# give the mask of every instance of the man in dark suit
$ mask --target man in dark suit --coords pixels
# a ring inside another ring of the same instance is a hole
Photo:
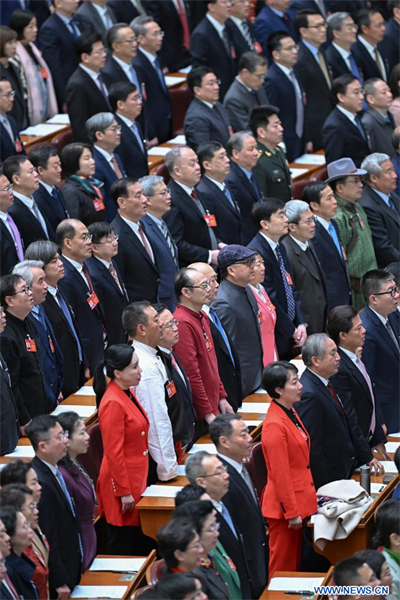
[[[135,179],[124,178],[114,183],[111,192],[112,196],[118,208],[118,213],[111,224],[115,232],[119,237],[119,250],[115,260],[118,266],[128,294],[129,302],[140,301],[144,299],[153,302],[157,301],[159,286],[159,270],[155,253],[151,243],[141,222],[141,218],[145,216],[149,202],[144,194],[141,186]]]
[[[395,151],[392,141],[393,133],[396,127],[395,121],[389,109],[393,100],[393,96],[387,83],[379,78],[369,79],[365,84],[364,93],[368,106],[361,119],[365,130],[368,136],[370,152],[375,153],[384,153],[393,158]]]
[[[305,146],[304,135],[304,119],[305,111],[303,91],[292,67],[298,62],[298,54],[297,45],[293,39],[282,32],[275,32],[268,40],[267,44],[270,55],[273,61],[269,69],[264,87],[271,104],[279,108],[279,114],[284,130],[284,142],[286,147],[287,161],[291,161],[303,154]]]
[[[335,3],[326,0],[295,0],[291,2],[291,11],[298,11],[304,9],[310,9],[318,11],[325,19],[331,11],[333,12],[331,5]]]
[[[328,312],[328,302],[325,276],[312,243],[316,226],[313,215],[308,204],[300,200],[292,200],[285,204],[285,210],[288,221],[289,234],[281,241],[285,247],[291,270],[292,278],[298,294],[307,324],[307,334],[320,333],[325,331]]]
[[[138,180],[149,203],[147,209],[147,213],[142,220],[144,224],[153,249],[155,253],[156,259],[160,274],[158,297],[158,302],[165,304],[172,313],[176,307],[176,302],[174,290],[174,282],[175,276],[179,269],[178,249],[163,217],[170,208],[171,204],[170,191],[164,182],[163,178],[155,175],[149,175]]]
[[[391,13],[391,18],[387,21],[386,26],[385,38],[383,43],[384,47],[390,49],[389,64],[389,71],[391,72],[394,66],[399,62],[400,50],[400,6],[398,0],[390,0],[388,3],[388,8]]]
[[[64,266],[60,256],[57,244],[51,241],[38,241],[31,244],[27,250],[26,255],[27,259],[40,261],[44,263],[45,280],[48,287],[48,292],[45,300],[42,305],[50,321],[63,356],[64,381],[62,391],[65,399],[84,384],[85,380],[89,378],[90,374],[83,351],[83,346],[78,327],[73,310],[67,302],[58,287],[58,283],[64,276]]]
[[[142,75],[142,80],[146,96],[146,137],[153,145],[165,142],[172,136],[172,109],[170,95],[164,77],[161,64],[157,55],[162,46],[163,34],[159,26],[152,17],[138,17],[130,24],[139,42],[139,50],[133,61],[133,65]]]
[[[114,182],[126,175],[124,166],[122,161],[115,149],[120,145],[121,137],[121,127],[112,113],[108,112],[93,115],[86,123],[86,130],[90,141],[93,145],[93,158],[95,162],[96,169],[94,177],[103,182],[102,193],[106,211],[106,218],[109,222],[116,216],[116,206],[111,196],[111,188]]]
[[[346,256],[343,250],[338,227],[333,218],[337,211],[337,201],[331,188],[324,182],[315,181],[310,183],[303,192],[302,199],[309,204],[311,210],[315,216],[316,220],[315,235],[313,239],[313,245],[318,259],[325,274],[328,298],[328,311],[339,305],[347,305],[351,303],[351,290],[346,261]]]
[[[397,309],[399,293],[392,274],[384,270],[372,270],[364,275],[361,286],[367,306],[361,313],[361,319],[366,331],[362,357],[364,363],[374,385],[376,399],[382,411],[388,434],[399,431],[400,425],[400,409],[398,400],[399,363],[400,353],[398,323],[392,316]]]
[[[332,80],[325,55],[321,47],[327,41],[326,22],[320,13],[310,10],[303,10],[298,12],[295,18],[296,27],[300,34],[301,40],[298,53],[298,60],[294,70],[306,97],[305,104],[305,131],[306,151],[315,151],[322,148],[322,126],[333,107],[331,92]]]
[[[234,134],[229,140],[227,146],[227,151],[228,155],[231,160],[231,168],[226,180],[236,199],[240,209],[242,221],[242,236],[244,244],[248,244],[252,238],[256,235],[257,229],[254,224],[251,215],[252,208],[255,203],[261,200],[262,196],[256,179],[252,172],[252,170],[257,163],[258,155],[257,142],[251,133],[247,131],[241,131]]]
[[[239,61],[243,54],[249,52],[262,52],[262,47],[256,39],[253,23],[248,18],[250,3],[246,1],[232,0],[231,15],[225,23],[225,25],[229,33],[234,45],[236,57],[236,61]]]
[[[91,238],[86,226],[78,220],[70,219],[61,222],[57,229],[58,242],[62,252],[62,260],[64,267],[64,278],[59,282],[59,286],[66,301],[72,308],[80,331],[83,351],[87,358],[91,374],[103,359],[107,339],[104,312],[84,261],[92,255]]]
[[[193,262],[206,262],[210,264],[216,264],[219,251],[217,238],[214,230],[216,225],[214,220],[205,207],[201,197],[194,189],[200,179],[200,168],[197,156],[192,149],[185,147],[177,147],[170,150],[165,157],[165,162],[171,176],[171,180],[168,186],[171,193],[171,209],[165,214],[165,220],[178,248],[180,266],[184,267]]]
[[[26,154],[19,136],[19,128],[16,120],[11,115],[7,115],[12,108],[14,103],[14,93],[11,83],[5,78],[0,78],[0,132],[1,136],[0,149],[0,159],[2,163],[9,157],[18,154]]]
[[[253,598],[259,597],[265,587],[268,580],[268,546],[266,536],[265,521],[261,511],[256,490],[244,462],[250,454],[252,439],[248,431],[248,427],[239,415],[233,414],[229,415],[219,415],[210,425],[210,436],[217,449],[217,455],[229,474],[229,489],[224,498],[224,502],[243,537],[244,546],[246,551],[246,557],[251,579]]]
[[[66,455],[67,447],[67,438],[61,426],[53,416],[43,415],[34,419],[27,428],[27,434],[32,444],[35,454],[32,464],[42,489],[39,505],[40,516],[39,521],[41,529],[46,536],[50,545],[49,562],[50,575],[49,577],[50,593],[52,597],[63,598],[70,594],[80,580],[83,551],[80,522],[75,510],[73,501],[69,493],[64,479],[57,465],[58,461]]]
[[[357,113],[362,110],[364,93],[357,78],[350,74],[343,74],[333,82],[332,94],[336,99],[337,104],[324,123],[322,132],[323,138],[323,146],[325,150],[326,162],[330,163],[345,157],[350,157],[358,168],[370,150],[368,135]]]
[[[266,43],[271,34],[277,31],[284,31],[289,36],[298,41],[298,34],[294,22],[294,14],[289,8],[289,2],[282,2],[279,0],[265,0],[265,5],[257,16],[255,23],[255,30],[256,38],[262,46],[265,54],[268,54]]]
[[[35,169],[26,156],[14,156],[7,159],[3,165],[3,173],[13,185],[14,202],[10,208],[9,213],[15,222],[24,242],[26,248],[30,243],[39,239],[55,239],[55,234],[45,214],[37,205],[33,197],[33,193],[39,188],[39,183],[38,176]]]
[[[268,104],[270,103],[262,86],[266,76],[267,70],[267,62],[264,56],[251,52],[245,52],[240,58],[238,67],[239,72],[225,96],[224,101],[224,106],[228,114],[228,118],[234,132],[236,132],[248,129],[251,110],[257,106]]]
[[[200,192],[204,204],[209,213],[215,216],[216,222],[215,232],[218,239],[227,244],[241,244],[242,242],[240,209],[229,187],[226,183],[226,179],[230,169],[230,162],[225,149],[219,142],[213,141],[202,143],[198,150],[199,163],[204,174],[202,178],[196,187],[196,191]]]
[[[220,93],[220,85],[213,70],[207,67],[202,66],[192,69],[187,78],[187,84],[191,92],[193,99],[186,112],[184,122],[184,132],[188,146],[197,151],[198,146],[203,143],[211,140],[219,142],[224,146],[226,145],[230,136],[233,132],[232,127],[230,126],[228,114],[223,106],[218,100]]]
[[[372,235],[375,252],[379,268],[383,268],[392,262],[400,261],[400,199],[394,191],[397,177],[393,166],[388,155],[382,154],[372,154],[363,161],[362,168],[368,172],[364,179],[366,184],[364,188],[360,202],[367,215]]]
[[[107,90],[100,71],[104,67],[106,59],[106,50],[99,34],[81,35],[75,42],[76,51],[80,57],[80,64],[68,81],[66,92],[66,100],[74,141],[87,143],[89,140],[86,129],[86,121],[92,116],[100,112],[109,112],[110,108]]]
[[[108,0],[88,0],[80,5],[76,13],[76,16],[81,19],[87,26],[92,28],[94,33],[101,35],[104,42],[106,41],[107,30],[118,21],[112,9],[108,4]]]
[[[128,304],[129,300],[117,263],[112,259],[118,254],[118,238],[109,222],[95,222],[89,226],[89,232],[92,237],[92,257],[88,258],[85,262],[104,311],[107,336],[109,345],[126,343],[127,337],[122,324],[122,312]]]
[[[141,0],[109,0],[108,5],[113,11],[117,19],[118,23],[131,23],[132,20],[139,16],[146,16],[146,11]]]
[[[191,34],[190,46],[190,50],[193,66],[206,66],[213,69],[216,76],[220,81],[220,100],[222,101],[236,74],[237,70],[235,62],[235,51],[232,39],[225,25],[226,22],[230,15],[231,11],[230,5],[222,0],[210,0],[207,5],[207,14]]]
[[[10,186],[9,180],[0,172],[0,275],[6,275],[10,273],[14,265],[24,259],[23,242],[19,231],[15,223],[8,213],[8,210],[14,201],[12,186]]]
[[[13,452],[17,444],[20,434],[20,428],[18,416],[18,410],[15,398],[12,389],[11,380],[7,364],[0,351],[0,383],[1,391],[0,406],[2,417],[0,425],[0,457],[8,453]],[[0,335],[4,331],[6,323],[6,312],[0,307]]]
[[[367,463],[373,468],[377,461],[373,456],[373,451],[377,450],[382,460],[390,460],[385,448],[386,436],[382,426],[384,422],[382,418],[381,410],[376,399],[373,384],[362,360],[357,355],[357,350],[364,346],[366,331],[356,309],[351,306],[338,306],[330,313],[327,327],[329,335],[338,346],[338,353],[341,358],[338,371],[331,379],[332,385],[342,401],[347,413],[355,413],[357,427],[353,429],[353,434],[358,437],[365,450]]]
[[[346,74],[353,74],[359,81],[362,86],[363,80],[362,75],[352,52],[352,47],[357,38],[357,27],[352,17],[347,13],[339,12],[331,15],[327,20],[331,37],[331,43],[326,49],[326,58],[332,74],[332,78],[335,79],[341,75]]]
[[[66,0],[54,0],[53,4],[55,10],[43,24],[40,28],[38,36],[38,44],[43,53],[44,58],[51,72],[57,98],[59,110],[62,111],[65,106],[65,97],[66,85],[79,63],[79,58],[76,53],[75,48],[75,41],[83,32],[90,33],[93,27],[88,28],[87,24],[74,14],[77,9],[77,3]]]
[[[252,214],[255,225],[258,226],[259,231],[255,237],[249,242],[248,247],[256,249],[264,259],[265,265],[265,278],[263,284],[276,310],[277,319],[275,329],[275,339],[279,357],[283,360],[290,360],[293,355],[293,350],[302,346],[307,336],[305,320],[292,278],[290,267],[285,248],[279,241],[288,231],[287,219],[283,202],[274,199],[270,199],[264,202],[259,202],[254,206]]]
[[[371,78],[378,77],[388,81],[389,73],[389,63],[385,52],[381,44],[385,35],[385,21],[381,13],[375,10],[363,9],[357,13],[356,20],[358,27],[358,38],[352,48],[352,52],[355,58],[357,64],[360,68],[365,81]]]
[[[190,41],[189,12],[189,3],[182,0],[176,3],[171,0],[146,0],[146,9],[148,14],[152,16],[164,32],[163,44],[160,52],[160,56],[163,66],[167,68],[168,72],[173,72],[189,65],[190,61],[189,45]]]
[[[39,208],[47,218],[54,232],[59,223],[63,220],[69,217],[64,198],[60,188],[62,168],[57,149],[51,144],[45,144],[40,146],[34,147],[30,155],[30,159],[38,174],[40,184],[38,189],[33,193],[33,197]]]
[[[302,349],[302,358],[307,368],[299,379],[303,387],[300,401],[295,403],[294,406],[310,436],[310,466],[316,490],[328,483],[342,479],[349,479],[357,466],[364,463],[362,453],[358,454],[355,445],[356,440],[353,432],[352,423],[342,402],[329,380],[338,371],[340,360],[335,342],[324,333],[311,335],[306,341]]]

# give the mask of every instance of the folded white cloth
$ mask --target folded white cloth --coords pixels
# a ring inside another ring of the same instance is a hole
[[[363,489],[359,483],[352,479],[348,480],[344,479],[331,482],[321,487],[317,491],[317,496],[319,497],[326,496],[346,501],[347,502],[357,502],[364,497],[368,497],[367,492]]]

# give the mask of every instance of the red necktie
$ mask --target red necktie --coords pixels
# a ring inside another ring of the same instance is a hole
[[[148,254],[151,261],[153,262],[153,259],[149,244],[144,234],[143,228],[142,227],[140,223],[138,227],[140,238],[141,236],[142,241],[146,251]]]
[[[342,405],[331,383],[329,382],[328,381],[327,388],[330,393],[335,404],[339,411],[344,424],[346,428],[348,434],[349,434],[349,430],[347,422],[347,419]]]
[[[189,49],[190,41],[190,34],[188,22],[186,13],[182,0],[177,0],[177,6],[180,20],[182,25],[183,33],[183,44],[185,48]]]
[[[15,600],[19,600],[20,597],[17,592],[13,584],[10,579],[8,574],[7,573],[4,577],[4,580],[11,592]]]

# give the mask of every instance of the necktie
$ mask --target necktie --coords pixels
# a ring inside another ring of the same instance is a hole
[[[178,373],[186,388],[187,388],[187,382],[182,370],[178,364],[176,360],[176,358],[173,352],[171,350],[170,357],[171,355],[171,360],[173,367],[177,373]]]
[[[66,218],[66,212],[62,203],[60,197],[59,193],[56,187],[53,187],[51,194],[54,199],[54,207],[56,211],[58,217],[62,220]]]
[[[255,502],[258,503],[257,498],[253,484],[249,473],[244,464],[242,467],[242,476]]]
[[[356,364],[363,376],[366,381],[372,398],[373,410],[371,418],[370,430],[371,436],[374,433],[376,425],[376,412],[375,399],[371,380],[367,372],[364,364],[361,359],[357,357]]]
[[[158,58],[153,62],[155,63],[153,63],[162,86],[165,91],[167,90],[167,87],[165,81],[160,64],[158,60]]]
[[[362,125],[361,121],[357,115],[355,117],[355,123],[360,133],[364,140],[366,140],[366,134]]]
[[[144,147],[143,142],[140,136],[138,128],[136,123],[132,123],[131,128],[131,129],[134,134],[139,146],[143,153],[144,153]]]
[[[141,87],[135,70],[132,65],[131,65],[129,70],[130,74],[131,81],[136,87],[140,95],[141,93]]]
[[[391,209],[397,212],[397,209],[395,204],[389,194],[388,199],[388,204]]]
[[[397,339],[389,320],[387,320],[385,326],[389,334],[393,340],[398,350],[400,350],[399,340]]]
[[[294,88],[296,101],[296,125],[295,132],[297,137],[301,138],[303,134],[304,122],[304,110],[303,101],[300,88],[293,70],[291,70],[290,74],[290,78],[292,82]]]
[[[209,313],[210,318],[213,323],[218,330],[221,335],[223,339],[230,356],[233,365],[235,365],[235,363],[232,352],[230,344],[228,338],[221,322],[216,312],[213,308],[210,308]]]
[[[329,233],[341,258],[343,258],[342,251],[338,236],[335,228],[331,222],[329,224]]]
[[[340,413],[341,418],[346,428],[347,433],[349,434],[348,423],[347,425],[347,420],[342,404],[333,388],[332,384],[328,381],[327,388],[334,402]]]
[[[33,206],[32,207],[35,215],[45,233],[46,237],[46,239],[49,239],[49,236],[46,224],[44,219],[41,213],[38,208],[37,204],[34,200],[33,202]]]
[[[326,18],[327,16],[325,5],[323,0],[315,0],[315,2],[318,8],[322,15],[323,16]]]
[[[221,502],[222,510],[222,515],[236,538],[238,539],[237,533],[230,514],[228,510],[225,505]]]
[[[190,41],[190,33],[188,21],[185,9],[182,0],[176,0],[178,12],[182,27],[183,33],[183,44],[186,49],[189,49]]]
[[[278,261],[281,274],[284,286],[287,303],[287,312],[290,319],[292,321],[294,320],[296,311],[296,307],[292,288],[287,279],[287,271],[283,259],[279,244],[276,247],[276,254]]]
[[[118,164],[116,157],[113,155],[112,154],[111,162],[113,166],[113,168],[116,174],[118,179],[124,178],[123,177],[123,175]]]
[[[258,197],[260,197],[261,196],[259,187],[256,179],[254,175],[252,174],[249,179],[252,185],[255,190]]]
[[[15,139],[13,131],[10,123],[8,119],[5,117],[3,121],[3,124],[9,136],[13,143],[15,142]]]
[[[377,48],[374,48],[374,51],[375,61],[381,75],[382,79],[384,79],[385,81],[384,73],[383,73],[381,64],[380,55]]]
[[[101,74],[99,73],[97,77],[98,85],[99,88],[101,92],[104,97],[109,108],[111,109],[109,102],[108,95],[108,93]]]
[[[12,234],[16,248],[17,254],[20,262],[24,261],[24,254],[23,250],[21,237],[18,229],[14,221],[11,216],[7,213],[7,222],[11,230]]]
[[[242,28],[244,37],[251,51],[254,51],[254,46],[249,27],[247,22],[245,18],[242,22]]]
[[[192,189],[191,195],[199,211],[202,216],[206,215],[206,211],[203,205],[199,199],[196,191]],[[212,251],[213,250],[218,249],[218,242],[212,227],[208,227],[209,234],[211,246]]]
[[[175,246],[171,235],[166,224],[162,219],[161,221],[161,229],[170,251],[175,263],[177,266],[176,253]]]
[[[319,270],[317,262],[314,255],[311,250],[310,246],[308,245],[306,250],[305,251],[306,254],[313,267],[314,267],[318,274],[319,274]]]
[[[56,471],[56,477],[65,496],[67,500],[73,515],[76,519],[76,514],[73,502],[60,469],[57,466]],[[83,547],[81,535],[82,534],[78,533],[79,545],[80,552],[81,556],[81,560],[83,560],[84,553],[83,552]]]
[[[235,211],[237,210],[231,194],[229,190],[225,184],[224,183],[223,191],[228,200]]]
[[[114,280],[118,287],[122,294],[123,292],[123,291],[114,265],[110,261],[109,270],[109,271]]]
[[[73,19],[70,19],[69,23],[69,27],[70,31],[75,39],[79,37],[80,36],[80,32],[76,24]]]
[[[142,227],[140,223],[139,222],[138,228],[139,234],[141,238],[142,242],[149,257],[152,262],[154,262],[151,250],[148,242],[145,235]]]
[[[135,7],[141,16],[146,16],[146,13],[141,3],[141,0],[131,0],[132,3]]]
[[[15,588],[9,577],[10,576],[6,573],[3,577],[3,581],[11,594],[14,600],[20,600],[20,597]]]
[[[79,362],[82,362],[83,358],[82,350],[80,342],[77,333],[73,324],[72,317],[68,307],[66,303],[59,290],[57,288],[56,298],[63,313],[69,325],[77,344],[78,352]]]
[[[111,16],[108,10],[106,10],[104,17],[104,22],[106,30],[110,29],[113,25],[114,24],[112,20]]]
[[[362,86],[363,84],[359,70],[352,54],[351,53],[348,55],[348,59],[349,61],[351,66],[351,70],[352,74],[356,77],[361,84]]]
[[[230,58],[231,56],[231,49],[228,34],[228,33],[225,26],[222,31],[222,37],[225,48],[227,53]]]
[[[322,71],[329,89],[331,89],[332,85],[325,59],[322,53],[323,52],[318,51],[318,58],[321,70]]]

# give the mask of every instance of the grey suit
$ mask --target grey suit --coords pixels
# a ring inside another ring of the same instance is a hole
[[[212,109],[203,102],[194,98],[189,106],[184,119],[184,133],[186,137],[187,145],[196,151],[199,145],[205,142],[212,141],[220,142],[225,147],[232,132],[229,121],[228,115],[222,104],[217,101]]]
[[[267,95],[263,88],[254,93],[250,92],[236,77],[225,96],[223,105],[226,109],[234,132],[240,131],[248,129],[251,110],[255,107],[263,105],[269,104]]]
[[[90,1],[81,4],[79,8],[76,13],[88,26],[92,28],[93,32],[101,34],[105,43],[106,37],[107,31],[101,18],[97,10],[95,9]],[[108,5],[107,9],[108,15],[113,24],[117,24],[117,20],[114,13],[112,9]]]
[[[382,114],[370,107],[369,106],[361,119],[365,130],[369,138],[369,143],[371,154],[376,152],[388,154],[391,158],[394,156],[395,152],[392,142],[392,137],[395,126],[393,118],[390,112],[387,113],[388,119]]]
[[[324,274],[312,244],[309,242],[311,257],[288,235],[281,241],[285,247],[290,265],[292,278],[305,316],[305,320],[308,324],[307,331],[308,335],[324,332],[325,331],[328,309],[326,283]]]
[[[223,280],[220,285],[217,300],[211,305],[216,311],[231,342],[236,352],[237,359],[240,365],[242,392],[243,398],[257,389],[261,384],[263,364],[263,354],[261,334],[258,322],[258,307],[252,292],[227,280]]]

